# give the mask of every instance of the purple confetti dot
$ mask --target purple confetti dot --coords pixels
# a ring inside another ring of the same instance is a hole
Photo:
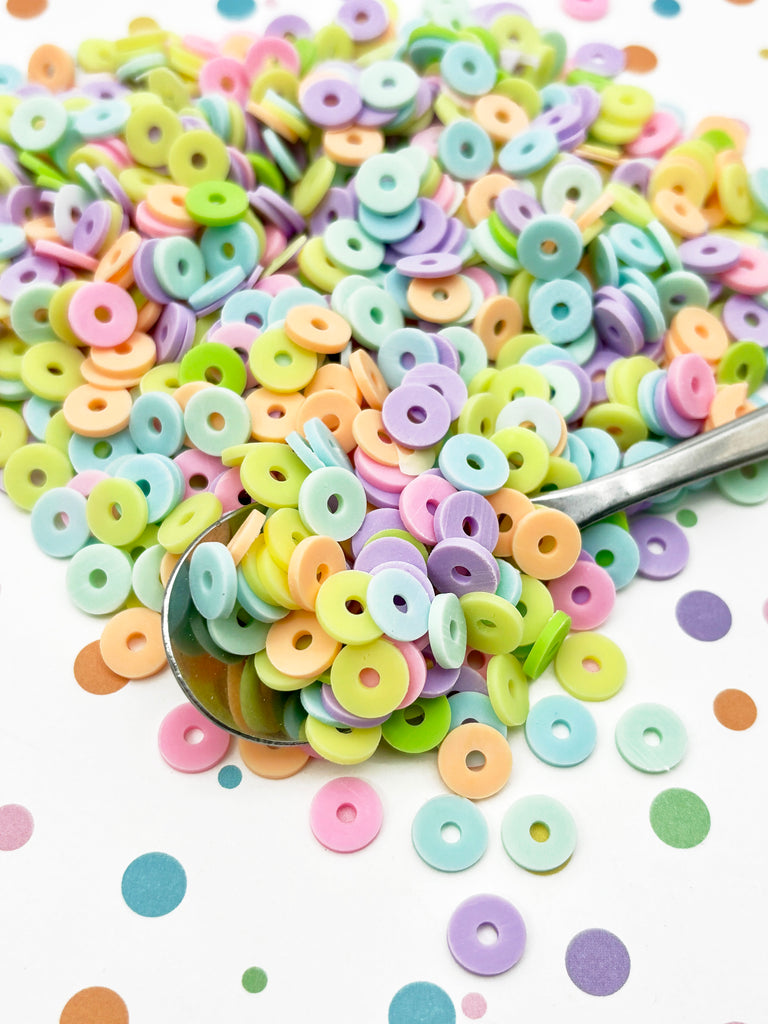
[[[581,990],[588,994],[602,996],[612,995],[625,984],[630,972],[630,957],[625,945],[615,934],[603,929],[588,929],[576,934],[567,947],[565,958],[566,970],[572,982]]]
[[[675,613],[679,626],[692,638],[704,641],[713,641],[721,639],[729,632],[732,624],[732,617],[729,607],[720,597],[708,591],[699,590],[687,593],[677,601]]]

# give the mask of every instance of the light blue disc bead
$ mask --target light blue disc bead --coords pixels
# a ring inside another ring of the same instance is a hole
[[[24,404],[22,412],[24,420],[30,433],[38,440],[44,440],[46,430],[50,422],[51,417],[61,408],[61,403],[47,400],[33,394]]]
[[[499,568],[500,580],[495,592],[497,596],[502,597],[515,607],[522,596],[522,579],[520,571],[505,559],[499,558],[495,558],[496,562]]]
[[[237,595],[237,571],[231,555],[226,546],[219,542],[210,542],[206,541],[198,544],[192,553],[189,564],[189,584],[192,601],[201,615],[207,619],[213,619],[229,616],[234,609]]]
[[[399,273],[395,268],[386,273],[383,286],[385,290],[397,303],[401,311],[407,316],[411,316],[412,312],[408,301],[407,292],[412,279],[404,275]]]
[[[70,487],[56,487],[42,494],[32,509],[30,523],[33,537],[37,545],[44,553],[57,558],[69,558],[85,546],[90,537],[90,532],[86,518],[86,497],[79,492]]]
[[[627,585],[635,576],[639,567],[639,548],[629,532],[615,523],[603,522],[588,527],[582,533],[582,546],[610,576],[617,590]]]
[[[621,461],[621,452],[614,438],[606,432],[597,428],[583,427],[570,433],[569,438],[576,437],[585,445],[591,457],[591,469],[588,479],[594,479],[612,472],[619,468]]]
[[[492,141],[482,127],[474,121],[466,118],[460,118],[449,123],[443,130],[438,141],[438,158],[448,174],[462,181],[473,181],[489,173],[494,161],[494,150]]]
[[[391,214],[383,214],[371,209],[361,200],[357,215],[359,223],[368,235],[385,243],[397,243],[409,237],[417,227],[421,216],[421,208],[417,198],[402,210]]]
[[[471,490],[484,495],[493,494],[505,484],[509,476],[509,466],[505,457],[501,450],[489,440],[479,435],[459,434],[449,438],[444,444],[438,458],[438,464],[443,477],[459,490]]]
[[[480,45],[466,41],[459,41],[450,45],[441,58],[440,69],[443,80],[455,91],[471,97],[479,97],[488,93],[496,82],[497,71],[495,62],[488,52]]]
[[[9,64],[0,64],[0,93],[13,93],[24,81],[24,77],[19,69]]]
[[[114,613],[122,606],[130,594],[132,582],[132,565],[129,556],[119,549],[103,543],[92,543],[83,547],[71,558],[66,573],[66,587],[73,604],[85,613],[97,615]]]
[[[492,727],[506,738],[508,734],[507,726],[500,719],[494,710],[489,697],[484,693],[472,691],[462,691],[449,696],[448,701],[451,712],[451,731],[464,723],[472,721],[481,723]]]
[[[573,281],[563,280],[546,281],[535,293],[529,303],[529,317],[535,332],[549,338],[552,342],[559,343],[574,341],[582,335],[590,325],[592,316],[592,301],[579,284]]]
[[[237,574],[237,602],[254,618],[266,623],[272,623],[280,620],[288,614],[288,610],[268,603],[253,592],[246,580],[242,570],[238,567]]]
[[[551,362],[565,360],[575,362],[572,355],[566,351],[566,345],[561,346],[550,344],[541,344],[533,347],[523,354],[519,361],[521,364],[533,366],[539,368]]]
[[[326,301],[323,295],[310,288],[302,286],[287,288],[280,292],[272,299],[268,308],[267,323],[271,327],[284,320],[288,312],[293,308],[304,305],[325,305]]]
[[[397,303],[386,291],[376,285],[368,285],[354,290],[350,295],[345,305],[345,315],[352,329],[353,337],[365,348],[377,351],[386,337],[393,331],[404,327],[404,316]]]
[[[577,364],[581,366],[585,366],[593,356],[597,350],[598,344],[598,335],[591,324],[584,333],[578,338],[571,342],[563,343],[560,347],[563,354],[562,358],[572,360]]]
[[[585,481],[589,479],[592,468],[592,456],[589,449],[582,439],[576,436],[572,431],[569,436],[566,448],[568,460],[576,467],[582,480]]]
[[[488,355],[484,345],[476,333],[468,328],[457,325],[443,328],[438,332],[440,336],[448,340],[457,352],[459,361],[459,374],[465,383],[469,384],[475,375],[488,366]]]
[[[168,457],[150,453],[128,456],[120,467],[120,476],[137,484],[145,495],[148,509],[148,522],[153,523],[160,522],[181,500],[185,491],[186,481],[179,467]]]
[[[346,728],[345,724],[332,717],[326,709],[322,701],[322,682],[318,680],[307,686],[302,687],[299,692],[299,698],[306,713],[324,724],[334,727]]]
[[[88,107],[76,112],[73,119],[74,126],[84,139],[96,139],[109,138],[120,133],[126,124],[131,112],[131,107],[125,101],[117,99],[100,100],[93,103]]]
[[[367,507],[367,501],[363,485],[355,475],[334,465],[314,471],[302,483],[299,491],[298,508],[302,519],[308,528],[318,535],[328,536],[337,541],[350,539],[360,528],[365,518]]]
[[[195,446],[206,455],[220,456],[226,448],[245,443],[250,438],[252,424],[250,412],[243,397],[221,386],[202,389],[190,397],[183,414],[186,433]],[[219,423],[218,416],[224,421],[220,426],[214,425]]]
[[[130,412],[129,427],[130,435],[137,449],[144,453],[154,453],[171,457],[177,454],[182,448],[185,437],[184,414],[181,408],[171,395],[159,391],[142,393],[135,401]]]
[[[243,282],[247,276],[239,266],[234,266],[227,270],[218,274],[208,280],[189,296],[188,303],[195,311],[223,303]]]
[[[661,307],[656,296],[650,296],[643,288],[636,284],[629,282],[622,286],[621,290],[631,301],[642,317],[644,332],[644,338],[651,341],[661,338],[666,330],[666,324]]]
[[[396,388],[401,382],[408,370],[419,364],[439,362],[437,348],[431,337],[419,328],[405,327],[390,334],[383,342],[378,354],[377,365],[390,389]]]
[[[286,443],[309,470],[314,471],[324,468],[325,464],[313,450],[306,440],[296,431],[292,431],[286,437]]]
[[[540,760],[555,767],[572,767],[584,761],[593,752],[597,738],[597,730],[594,718],[584,704],[565,694],[556,694],[539,700],[530,709],[525,725],[525,735],[529,747]],[[567,729],[567,735],[558,735],[558,728],[564,725]]]
[[[390,567],[383,569],[371,577],[367,594],[367,600],[370,613],[376,624],[391,640],[409,642],[418,639],[427,632],[429,623],[430,599],[422,585],[409,573],[401,569]]]
[[[637,402],[642,417],[651,432],[660,436],[664,436],[665,432],[658,419],[655,412],[654,399],[656,388],[662,384],[666,377],[666,371],[660,369],[646,374],[640,381],[637,392]]]
[[[22,228],[15,224],[9,223],[7,224],[0,224],[0,259],[4,260],[12,259],[26,251],[28,245],[26,236]]]
[[[662,253],[642,229],[634,225],[625,222],[612,225],[608,230],[608,237],[614,249],[619,260],[626,265],[634,267],[644,272],[652,273],[660,268],[664,261]]]
[[[214,277],[238,266],[246,277],[252,273],[258,263],[260,255],[260,246],[258,237],[250,225],[241,221],[229,225],[206,228],[200,240],[200,251],[207,273]]]
[[[505,143],[498,155],[498,164],[502,170],[514,176],[526,177],[546,166],[556,157],[559,151],[559,145],[556,135],[547,128],[530,128]]]
[[[135,455],[138,451],[129,430],[125,429],[107,437],[86,437],[74,433],[70,438],[68,444],[68,455],[73,467],[78,473],[94,469],[110,472],[110,465],[114,459],[124,455]]]
[[[517,257],[523,267],[536,277],[548,281],[566,277],[576,270],[583,254],[583,245],[581,233],[574,221],[569,218],[553,214],[538,216],[525,225],[518,238]]]
[[[274,299],[266,293],[251,289],[236,293],[228,298],[221,309],[220,319],[222,323],[246,323],[261,331],[267,324],[269,310]]]
[[[616,288],[619,284],[620,278],[620,268],[616,251],[606,234],[602,233],[590,243],[589,250],[595,275],[596,283],[600,287],[609,285]]]
[[[467,869],[479,861],[488,847],[488,827],[481,811],[469,799],[451,794],[436,796],[422,806],[414,817],[411,834],[413,846],[423,861],[435,869],[446,872],[457,872]],[[449,841],[443,836],[447,826],[453,826],[459,831],[459,838],[454,842]]]
[[[153,255],[153,268],[160,286],[172,299],[187,300],[202,287],[206,279],[206,269],[200,249],[192,240],[183,236],[175,236],[158,239]]]
[[[332,466],[353,473],[352,464],[348,456],[326,424],[316,416],[305,422],[304,428],[305,436],[313,451],[321,461],[324,466]]]

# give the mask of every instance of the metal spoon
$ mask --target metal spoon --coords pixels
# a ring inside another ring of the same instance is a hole
[[[201,541],[228,542],[255,506],[251,505],[227,514],[200,535],[184,553],[169,580],[162,609],[162,631],[167,657],[174,676],[189,700],[215,724],[240,737],[273,745],[295,745],[302,742],[291,727],[292,707],[299,696],[275,691],[263,684],[251,673],[246,675],[242,693],[246,699],[240,708],[243,670],[247,659],[217,656],[205,650],[206,637],[189,591],[189,565],[192,552]],[[570,488],[537,496],[534,503],[564,511],[582,527],[634,504],[726,471],[768,458],[768,407],[764,407],[727,425],[684,442],[632,466]]]

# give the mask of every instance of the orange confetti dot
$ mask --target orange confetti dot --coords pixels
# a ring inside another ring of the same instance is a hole
[[[737,731],[742,731],[751,727],[755,722],[757,715],[757,708],[752,698],[746,693],[738,689],[727,689],[720,692],[714,700],[713,707],[716,718],[724,727]]]
[[[727,1],[735,5],[746,5],[754,2],[754,0],[729,0]]]
[[[658,62],[655,52],[644,46],[635,44],[624,47],[624,51],[626,59],[626,70],[637,73],[646,73],[655,69]]]
[[[30,19],[38,16],[44,12],[47,8],[47,0],[7,0],[6,8],[9,15],[22,19]]]
[[[60,1024],[128,1024],[129,1018],[127,1006],[121,997],[113,990],[103,987],[90,987],[77,992],[66,1004],[60,1016]]]
[[[74,667],[74,676],[79,686],[88,693],[99,695],[106,695],[116,692],[124,687],[129,680],[117,674],[107,667],[101,653],[99,641],[93,641],[84,647],[75,658]]]

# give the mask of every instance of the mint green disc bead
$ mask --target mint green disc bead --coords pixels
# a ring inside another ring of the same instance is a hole
[[[157,243],[153,253],[153,266],[158,282],[163,290],[173,299],[186,300],[205,283],[206,269],[203,257],[197,245],[189,238],[180,236],[176,237],[161,238]]]
[[[137,598],[146,608],[161,613],[165,591],[160,575],[161,563],[166,553],[162,545],[158,543],[146,548],[135,560],[132,571],[132,589]]]
[[[430,606],[428,630],[430,648],[438,665],[446,669],[457,669],[462,665],[466,654],[467,636],[467,626],[465,616],[459,599],[455,594],[441,593],[436,595]]]
[[[356,220],[349,218],[340,218],[328,226],[323,233],[323,244],[329,258],[342,269],[352,273],[367,273],[380,267],[384,257],[384,245],[369,235]]]
[[[328,536],[337,541],[348,540],[362,527],[366,515],[367,501],[363,485],[353,473],[334,465],[313,471],[301,484],[298,500],[299,513],[306,526],[315,534]]]
[[[52,284],[43,283],[27,287],[11,301],[10,318],[11,328],[20,339],[28,344],[55,340],[56,336],[48,321],[48,309],[52,298],[58,291],[58,287]]]
[[[369,285],[352,291],[346,304],[345,315],[352,329],[353,335],[360,344],[369,349],[377,350],[388,335],[404,326],[404,316],[395,300],[380,287]]]
[[[116,546],[124,546],[136,540],[144,531],[148,523],[148,507],[145,495],[139,486],[132,481],[118,478],[110,478],[98,482],[91,490],[86,502],[86,519],[91,532],[99,541]]]
[[[355,188],[361,203],[374,212],[383,215],[391,215],[399,213],[409,207],[418,198],[419,186],[418,176],[413,173],[408,161],[396,154],[382,153],[373,156],[364,161],[358,170],[355,179]]]
[[[440,329],[438,335],[448,340],[457,353],[459,361],[459,375],[467,385],[478,373],[487,368],[488,364],[488,354],[480,338],[475,332],[468,328],[460,326],[451,326]]]
[[[715,484],[721,493],[735,503],[743,505],[753,505],[760,504],[768,499],[768,461],[763,461],[722,473],[715,477]]]
[[[709,289],[705,281],[697,275],[688,271],[674,271],[660,277],[655,283],[659,304],[668,324],[676,313],[685,306],[694,306],[707,309],[710,303],[710,296]]]
[[[222,226],[234,223],[243,217],[249,206],[248,195],[245,189],[233,182],[222,180],[214,180],[199,183],[192,186],[186,194],[185,203],[188,214],[198,223],[210,226]]]
[[[261,253],[260,244],[257,234],[249,224],[242,221],[230,225],[207,228],[202,235],[199,248],[208,274],[214,277],[234,267],[239,267],[245,275],[250,275],[258,263]]]
[[[482,177],[489,172],[494,162],[494,151],[493,144],[489,136],[479,124],[467,118],[459,118],[445,127],[438,140],[438,158],[448,174],[462,181],[472,181]]]
[[[285,177],[294,184],[302,178],[302,169],[286,144],[271,128],[264,128],[262,132],[262,138],[276,164]]]
[[[5,224],[0,224],[0,260],[12,259],[25,251],[27,247],[27,239],[24,231],[21,226],[14,224]]]
[[[211,388],[204,389],[191,396],[184,411],[184,421],[186,433],[197,449],[209,455],[220,456],[226,448],[245,443],[251,436],[251,416],[244,399],[234,392],[225,388]]]
[[[399,60],[389,59],[382,59],[364,68],[360,74],[358,85],[360,97],[367,106],[377,110],[390,111],[404,108],[415,99],[419,88],[420,79],[413,69]]]
[[[520,233],[517,244],[517,257],[524,268],[539,279],[549,281],[559,278],[565,278],[577,268],[583,253],[583,245],[581,232],[573,220],[567,217],[554,214],[537,216],[527,224]]]
[[[94,543],[81,548],[71,559],[66,572],[66,587],[73,604],[81,610],[92,615],[110,614],[118,610],[126,601],[131,591],[132,581],[132,570],[131,561],[127,554],[115,547],[105,543]]]
[[[247,377],[245,365],[237,352],[222,343],[214,342],[205,342],[190,349],[183,357],[179,367],[179,383],[183,384],[193,381],[205,381],[240,394],[244,391]]]
[[[262,622],[252,616],[241,605],[236,604],[230,616],[207,620],[208,630],[213,641],[221,648],[229,653],[245,657],[265,649],[270,624]]]
[[[20,149],[35,153],[49,150],[62,138],[66,131],[68,122],[68,113],[62,104],[49,96],[35,96],[20,102],[9,119],[8,129],[13,140]]]

